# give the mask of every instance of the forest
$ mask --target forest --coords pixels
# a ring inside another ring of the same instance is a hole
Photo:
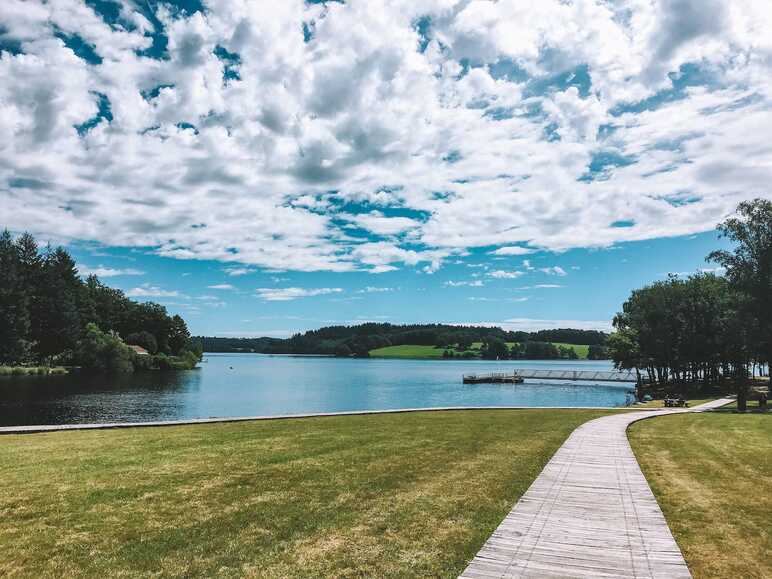
[[[738,395],[738,407],[744,410],[750,389],[750,379],[772,361],[772,201],[757,199],[739,204],[736,214],[718,225],[719,234],[733,242],[734,249],[713,251],[705,259],[722,267],[723,275],[701,272],[684,278],[674,275],[633,292],[613,321],[615,331],[607,340],[608,351],[619,369],[634,369],[648,379],[653,386],[708,391],[717,386],[732,390]]]
[[[460,326],[443,324],[423,324],[397,325],[386,323],[365,323],[351,326],[330,326],[295,335],[288,339],[264,338],[233,338],[197,337],[206,352],[251,352],[281,354],[307,354],[367,357],[370,351],[390,346],[411,345],[433,346],[449,351],[470,352],[473,343],[483,343],[478,355],[485,358],[514,359],[530,357],[530,359],[552,359],[571,358],[572,350],[555,346],[550,342],[590,345],[590,359],[603,359],[607,357],[604,346],[607,335],[601,331],[570,329],[543,330],[536,332],[506,331],[499,327]]]
[[[174,369],[191,368],[200,360],[201,346],[192,340],[185,321],[178,315],[171,316],[163,306],[151,302],[139,303],[127,298],[121,290],[108,287],[92,274],[84,280],[79,276],[75,262],[67,251],[61,247],[40,249],[34,237],[25,233],[14,239],[7,229],[0,236],[0,365],[17,367],[32,366],[75,366],[90,370],[127,372],[142,369]],[[140,355],[128,345],[141,346],[149,355]]]

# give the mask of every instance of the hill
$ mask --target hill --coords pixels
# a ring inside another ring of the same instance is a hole
[[[352,326],[330,326],[297,334],[287,339],[267,338],[225,338],[201,336],[196,339],[201,341],[205,352],[250,352],[276,354],[309,354],[364,357],[386,355],[392,357],[398,352],[398,357],[444,357],[445,349],[455,354],[470,351],[473,357],[525,357],[547,359],[572,357],[567,351],[575,351],[578,357],[599,357],[608,336],[604,332],[567,328],[533,332],[507,331],[499,327],[460,326],[444,324],[420,324],[398,325],[383,323],[366,323]]]

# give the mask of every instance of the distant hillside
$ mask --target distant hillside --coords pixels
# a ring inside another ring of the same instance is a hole
[[[501,344],[523,344],[523,351],[542,351],[544,347],[536,345],[553,343],[603,347],[607,337],[606,333],[592,330],[566,329],[543,330],[535,332],[507,331],[497,327],[460,326],[441,324],[426,324],[396,325],[385,323],[366,323],[352,326],[330,326],[295,335],[287,339],[267,338],[241,338],[197,337],[202,343],[205,352],[249,352],[283,354],[314,354],[368,357],[370,351],[393,346],[426,346],[463,352],[482,342],[482,352],[494,352]],[[597,352],[599,348],[592,348]]]

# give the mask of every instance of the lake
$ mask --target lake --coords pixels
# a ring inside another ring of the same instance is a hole
[[[21,425],[172,420],[199,418],[457,406],[570,406],[623,406],[634,399],[630,393],[633,385],[546,381],[542,383],[527,382],[519,385],[462,385],[462,374],[509,371],[515,368],[613,370],[610,361],[526,361],[350,359],[249,354],[207,354],[199,369],[182,372],[152,372],[115,376],[99,376],[74,373],[62,376],[0,377],[0,426]]]

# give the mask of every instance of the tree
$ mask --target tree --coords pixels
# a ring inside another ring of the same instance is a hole
[[[117,334],[102,332],[94,323],[89,323],[86,328],[85,333],[78,345],[76,353],[76,361],[85,369],[94,371],[120,373],[132,372],[134,368],[132,362],[133,353],[124,343]]]
[[[158,348],[156,339],[150,332],[144,331],[135,332],[127,336],[125,341],[127,344],[140,346],[146,350],[151,354],[157,353]]]
[[[337,345],[335,352],[335,357],[351,357],[352,353],[351,349],[344,343]]]
[[[171,319],[171,322],[169,327],[168,342],[169,348],[173,355],[179,355],[188,344],[190,340],[190,334],[184,319],[178,315],[174,315]]]
[[[589,345],[587,359],[590,360],[605,360],[609,358],[609,355],[606,346],[591,344],[593,345]]]
[[[505,342],[497,338],[491,338],[485,343],[480,355],[486,359],[509,359],[509,350]]]
[[[720,250],[710,253],[707,259],[718,263],[726,268],[726,274],[735,289],[747,297],[747,305],[758,321],[761,341],[759,348],[763,353],[763,358],[769,366],[772,362],[772,201],[760,199],[740,203],[737,208],[737,216],[731,217],[718,225],[718,229],[723,237],[727,238],[737,244],[732,251]]]
[[[29,354],[30,345],[27,339],[29,331],[29,316],[27,299],[25,289],[20,274],[18,255],[12,238],[8,230],[4,230],[0,237],[0,271],[2,275],[0,279],[0,364],[17,364],[26,360]]]
[[[48,358],[73,349],[82,331],[79,314],[78,301],[82,283],[78,276],[74,261],[63,248],[59,247],[53,250],[48,250],[44,256],[41,279],[42,283],[39,289],[39,304],[38,313],[39,317],[36,329],[39,333],[36,337],[38,353],[43,358]]]

